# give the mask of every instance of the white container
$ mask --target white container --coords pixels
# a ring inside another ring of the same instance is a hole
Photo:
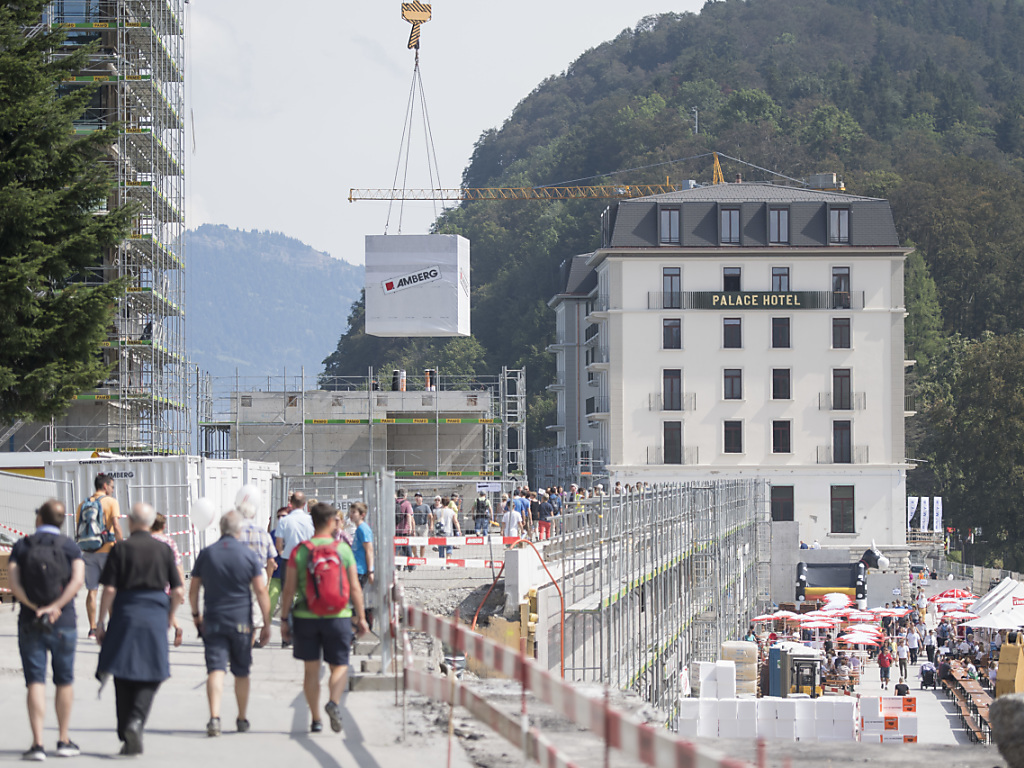
[[[370,335],[386,337],[470,336],[470,242],[459,235],[366,235],[365,248],[365,332]]]
[[[737,717],[737,712],[738,700],[734,698],[720,698],[718,702],[719,720],[735,720]]]
[[[790,698],[781,699],[776,702],[776,715],[779,720],[796,720],[796,708],[797,700]]]
[[[834,719],[835,703],[832,699],[821,697],[811,701],[814,709],[816,719],[831,721]],[[798,713],[800,706],[798,702]]]
[[[833,716],[834,721],[849,721],[854,722],[858,719],[857,710],[857,700],[849,697],[832,700]]]
[[[678,706],[678,716],[680,720],[696,720],[700,715],[700,700],[696,698],[685,697],[679,699]]]
[[[718,700],[718,686],[716,682],[705,682],[701,684],[700,699],[709,699]]]
[[[715,674],[719,698],[735,698],[737,693],[736,684],[736,673],[735,662],[728,660],[719,660],[716,665],[716,670]]]
[[[795,719],[798,721],[813,721],[819,717],[817,704],[819,700],[811,699],[804,699],[795,701]],[[831,720],[831,716],[822,719]]]
[[[712,662],[697,662],[699,673],[699,680],[702,685],[706,682],[715,682],[716,678],[716,664]]]
[[[757,701],[757,716],[759,720],[773,720],[777,719],[777,704],[780,699],[774,698],[762,698]]]
[[[755,699],[738,699],[736,707],[736,715],[737,719],[744,719],[753,720],[758,718],[758,701]]]

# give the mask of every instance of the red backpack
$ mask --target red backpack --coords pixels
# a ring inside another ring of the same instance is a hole
[[[346,571],[338,551],[338,543],[333,541],[327,544],[315,545],[309,541],[300,544],[309,552],[305,593],[307,608],[318,616],[328,616],[338,613],[348,605],[350,591]]]

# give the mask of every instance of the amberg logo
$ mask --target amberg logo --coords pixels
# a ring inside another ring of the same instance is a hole
[[[416,272],[408,274],[403,276],[391,278],[383,281],[382,285],[385,295],[421,284],[436,281],[441,279],[441,271],[439,266],[431,266]]]

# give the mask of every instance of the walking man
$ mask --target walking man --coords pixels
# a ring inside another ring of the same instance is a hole
[[[31,748],[22,755],[23,759],[41,761],[46,759],[43,737],[45,710],[46,653],[50,653],[53,679],[56,688],[55,703],[59,732],[56,754],[65,757],[78,756],[79,748],[69,738],[69,723],[73,698],[73,675],[77,634],[74,598],[84,582],[84,563],[81,552],[73,541],[59,532],[65,517],[65,505],[52,498],[37,510],[35,533],[16,542],[10,554],[10,579],[12,592],[21,605],[18,623],[18,643],[27,689],[27,706],[33,741]]]
[[[349,508],[349,519],[356,528],[353,540],[352,549],[356,564],[358,579],[361,589],[365,588],[367,584],[373,585],[375,578],[373,535],[370,526],[366,523],[367,505],[362,502],[353,502]],[[366,596],[364,591],[364,613],[368,627],[372,630],[373,620],[373,612],[365,600]]]
[[[269,587],[269,582],[276,569],[277,550],[270,534],[255,523],[255,519],[259,502],[259,489],[254,486],[243,486],[241,497],[237,502],[236,507],[242,518],[240,532],[235,537],[244,544],[255,554],[262,564],[265,589]],[[256,647],[262,647],[264,641],[256,636],[264,625],[259,603],[259,593],[254,589],[251,594],[252,602],[250,614],[253,628],[251,638]]]
[[[877,660],[879,667],[881,687],[884,691],[888,687],[890,680],[890,675],[893,659],[887,645],[884,645],[879,652]]]
[[[111,476],[100,473],[94,480],[95,493],[80,505],[76,519],[76,540],[82,552],[85,567],[86,611],[90,628],[88,638],[96,637],[96,597],[100,582],[100,577],[113,544],[124,540],[119,521],[120,513],[118,502],[113,496],[115,482]]]
[[[143,752],[143,730],[156,693],[162,682],[170,676],[167,633],[176,609],[184,601],[184,589],[170,549],[149,534],[157,513],[146,502],[134,504],[129,515],[130,537],[113,548],[99,580],[104,586],[98,613],[96,639],[101,645],[97,670],[97,677],[114,676],[118,738],[124,742],[121,755],[137,755]],[[110,617],[109,626],[105,627],[106,616]],[[170,586],[169,595],[164,590]]]
[[[267,586],[264,578],[267,566],[262,557],[239,539],[245,530],[245,518],[237,511],[230,511],[221,518],[221,539],[200,552],[194,564],[189,595],[194,623],[203,638],[208,676],[206,684],[210,716],[207,726],[207,736],[215,737],[221,734],[220,712],[225,674],[229,665],[233,676],[237,710],[236,727],[238,732],[247,732],[250,726],[247,716],[254,630],[250,597],[250,587],[256,596],[263,621],[260,625],[259,646],[266,645],[270,638],[270,606]],[[204,611],[199,610],[200,588],[205,592]]]
[[[367,632],[362,596],[354,557],[347,543],[334,540],[333,534],[338,522],[337,509],[323,502],[313,507],[314,537],[295,549],[288,563],[281,605],[281,632],[284,643],[294,640],[293,657],[304,662],[303,691],[312,716],[310,731],[316,733],[324,729],[319,714],[321,658],[329,664],[329,700],[325,708],[333,731],[341,732],[343,726],[339,704],[346,685],[349,656],[353,635],[352,619],[354,614],[356,636]]]
[[[538,540],[550,539],[552,519],[554,515],[554,508],[546,492],[542,490],[538,492],[540,502],[538,506]]]
[[[311,516],[304,509],[306,501],[304,493],[300,491],[294,491],[289,498],[289,504],[291,511],[283,518],[279,519],[275,534],[275,545],[280,556],[286,564],[297,545],[312,538],[314,530]],[[290,642],[282,636],[282,647],[288,647]],[[282,608],[282,619],[286,609]]]
[[[910,665],[916,665],[920,646],[921,644],[921,639],[917,629],[915,626],[911,625],[907,633],[907,646],[909,651],[910,661]]]
[[[474,512],[474,520],[475,532],[477,536],[485,536],[489,534],[490,524],[494,518],[494,514],[489,499],[487,499],[486,492],[481,490],[478,494],[478,498],[475,503]]]
[[[429,525],[430,527],[431,508],[424,501],[422,494],[417,492],[414,496],[413,511],[415,526],[415,536],[422,538],[428,538],[430,535]],[[418,550],[418,555],[421,559],[425,557],[426,545],[419,545]]]
[[[909,675],[908,661],[909,659],[909,650],[905,639],[901,636],[897,642],[896,654],[900,672],[900,676],[906,679]]]

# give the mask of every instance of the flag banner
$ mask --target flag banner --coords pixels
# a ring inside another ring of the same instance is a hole
[[[942,497],[934,497],[933,502],[933,530],[940,532],[943,530],[943,520]]]
[[[910,530],[911,522],[917,510],[919,501],[919,497],[907,497],[907,529]]]
[[[921,497],[920,502],[920,518],[921,522],[920,529],[922,531],[928,531],[928,522],[930,519],[930,497]]]

